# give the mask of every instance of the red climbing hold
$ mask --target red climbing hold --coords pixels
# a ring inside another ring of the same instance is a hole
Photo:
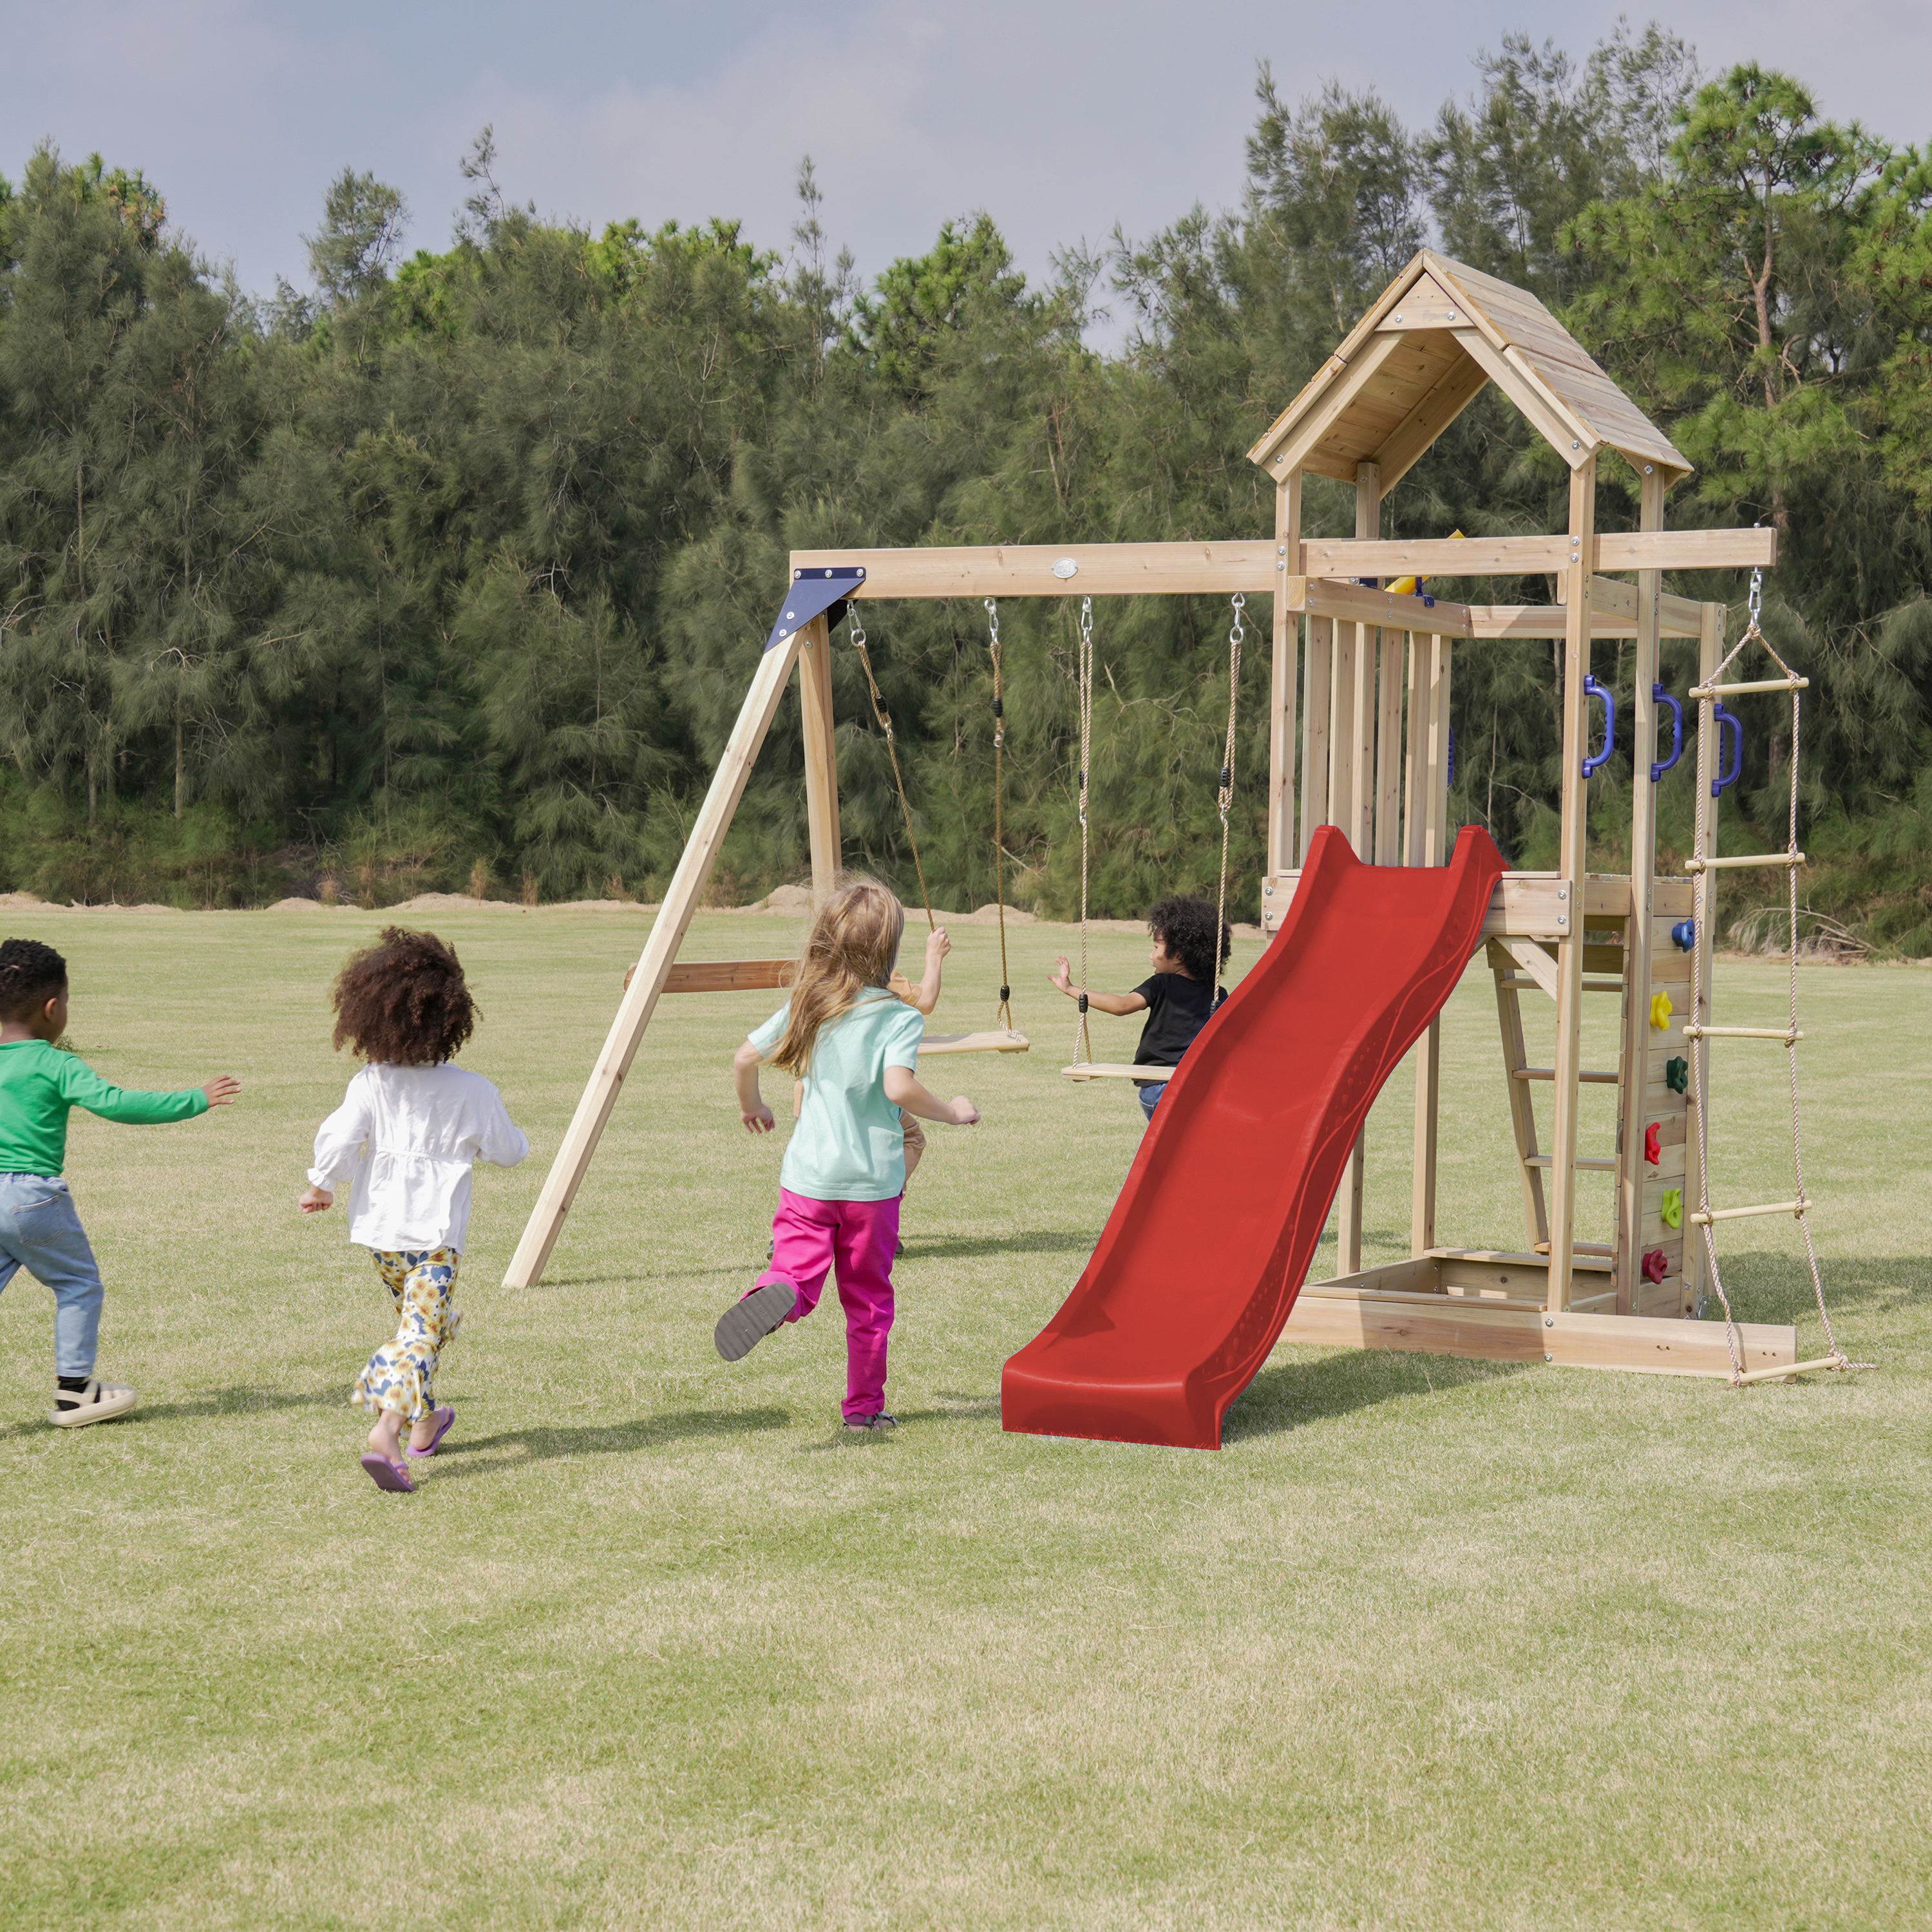
[[[1647,1126],[1645,1132],[1644,1156],[1647,1164],[1658,1165],[1660,1160],[1660,1124],[1653,1123]]]
[[[1664,1251],[1660,1249],[1650,1251],[1644,1256],[1642,1264],[1642,1272],[1646,1281],[1654,1284],[1662,1283],[1668,1272],[1669,1266],[1667,1257]]]

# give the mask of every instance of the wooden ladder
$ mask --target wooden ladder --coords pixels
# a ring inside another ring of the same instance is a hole
[[[1550,1252],[1550,1228],[1543,1175],[1552,1165],[1552,1156],[1539,1146],[1531,1084],[1556,1080],[1555,1069],[1529,1065],[1520,1003],[1524,992],[1540,992],[1555,998],[1557,983],[1554,958],[1540,942],[1532,939],[1492,938],[1487,944],[1487,958],[1494,982],[1506,1082],[1522,1186],[1528,1246],[1545,1256]],[[1586,993],[1629,996],[1623,947],[1586,944],[1584,963]],[[1580,1171],[1616,1172],[1618,1162],[1612,1156],[1578,1156],[1574,1165]],[[1583,1084],[1622,1085],[1622,1066],[1613,1071],[1583,1070],[1578,1077]],[[1573,1252],[1578,1257],[1606,1257],[1613,1253],[1610,1244],[1576,1241]]]

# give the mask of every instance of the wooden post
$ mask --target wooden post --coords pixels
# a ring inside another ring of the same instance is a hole
[[[1595,568],[1595,493],[1598,460],[1594,451],[1570,473],[1569,512],[1570,560],[1566,568],[1566,636],[1562,725],[1562,809],[1558,872],[1567,888],[1568,927],[1557,947],[1558,1007],[1554,1069],[1555,1105],[1549,1193],[1550,1256],[1546,1308],[1554,1313],[1569,1306],[1576,1228],[1576,1156],[1577,1153],[1580,1063],[1588,798],[1581,768],[1587,740],[1585,679],[1590,668],[1591,614],[1588,580]]]
[[[1311,618],[1308,620],[1303,706],[1300,826],[1296,848],[1299,863],[1305,865],[1314,830],[1330,821],[1329,802],[1331,686],[1336,625],[1329,619]]]
[[[1353,785],[1351,815],[1346,830],[1356,855],[1366,863],[1375,863],[1376,740],[1378,706],[1377,658],[1381,632],[1375,627],[1359,625],[1355,628],[1353,696],[1351,709],[1356,729],[1350,760]]]
[[[1716,921],[1716,897],[1720,873],[1708,871],[1702,874],[1702,904],[1696,916],[1708,923],[1703,948],[1704,968],[1691,988],[1692,1018],[1700,1026],[1711,1023],[1711,968],[1719,930]],[[1706,686],[1714,678],[1723,655],[1726,607],[1717,602],[1702,604],[1699,651],[1699,683]],[[1703,850],[1712,856],[1718,854],[1719,800],[1710,796],[1709,784],[1722,770],[1723,733],[1713,726],[1716,741],[1712,745],[1708,781],[1700,785],[1695,808],[1704,821]],[[1688,1212],[1684,1234],[1684,1280],[1694,1298],[1694,1306],[1702,1306],[1707,1266],[1701,1233],[1688,1225]],[[1684,1197],[1687,1204],[1702,1198],[1700,1124],[1694,1111],[1687,1112],[1687,1160]],[[1708,1114],[1714,1064],[1707,1048],[1702,1064],[1700,1084]],[[1685,1041],[1682,1048],[1688,1055],[1693,1043]],[[1694,1110],[1695,1097],[1687,1095]]]
[[[1409,640],[1409,747],[1406,863],[1418,866],[1439,866],[1444,862],[1448,794],[1447,760],[1448,674],[1448,640],[1439,636],[1412,635]],[[1419,1257],[1435,1245],[1440,1082],[1440,1022],[1430,1022],[1419,1050],[1415,1099],[1411,1253]]]
[[[1287,608],[1288,598],[1278,590],[1273,602],[1269,808],[1266,873],[1270,874],[1294,868],[1296,849],[1294,811],[1299,617]],[[1276,491],[1276,530],[1280,577],[1300,577],[1302,473],[1298,470],[1280,481]]]
[[[842,859],[829,622],[822,614],[803,626],[800,636],[800,694],[803,740],[807,815],[814,902],[823,903],[841,866]]]
[[[1637,574],[1637,627],[1634,655],[1630,874],[1631,914],[1625,932],[1625,990],[1622,1031],[1623,1084],[1618,1093],[1618,1202],[1612,1250],[1617,1314],[1637,1313],[1643,1230],[1645,1092],[1651,1033],[1648,1011],[1655,933],[1654,914],[1657,808],[1649,767],[1656,758],[1657,708],[1652,694],[1660,665],[1658,601],[1662,590],[1662,573],[1648,570]],[[1666,479],[1648,464],[1640,476],[1640,530],[1648,532],[1663,528]]]
[[[505,1276],[505,1286],[526,1288],[538,1280],[591,1160],[682,942],[800,650],[802,627],[789,639],[763,653],[709,791],[606,1039]]]
[[[1336,804],[1346,799],[1347,816],[1340,820],[1358,857],[1366,862],[1373,860],[1375,660],[1376,632],[1366,626],[1338,624],[1337,635],[1346,631],[1354,634],[1350,681],[1346,789],[1334,794]],[[1348,1275],[1360,1270],[1364,1180],[1364,1138],[1358,1136],[1340,1190],[1337,1273]],[[1356,536],[1373,540],[1381,535],[1380,467],[1372,462],[1362,462],[1356,468]],[[1339,651],[1336,681],[1342,682]]]
[[[1403,650],[1405,633],[1385,629],[1381,634],[1377,715],[1376,784],[1374,814],[1374,857],[1378,866],[1400,866],[1402,858],[1401,814],[1403,793]]]
[[[1358,737],[1354,709],[1357,686],[1356,664],[1361,627],[1352,622],[1336,621],[1331,624],[1330,716],[1328,737],[1329,766],[1328,822],[1335,824],[1355,844],[1354,759]]]

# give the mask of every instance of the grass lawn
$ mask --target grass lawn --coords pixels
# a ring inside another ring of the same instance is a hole
[[[339,1213],[305,1222],[293,1210],[310,1137],[351,1070],[328,1051],[327,984],[373,914],[10,913],[73,962],[75,1041],[109,1078],[170,1088],[234,1072],[243,1104],[176,1126],[133,1130],[75,1116],[68,1172],[110,1282],[101,1366],[142,1391],[134,1418],[71,1434],[50,1429],[52,1298],[23,1276],[0,1300],[0,1925],[224,1928],[1071,1926],[1921,1928],[1932,1922],[1932,1478],[1927,1148],[1932,972],[1814,968],[1804,975],[1809,1178],[1841,1336],[1870,1372],[1732,1394],[1717,1384],[1280,1347],[1210,1455],[1003,1435],[998,1370],[1059,1303],[1095,1238],[1141,1130],[1130,1089],[1064,1083],[1072,1009],[1042,982],[1064,928],[1014,934],[1016,1006],[1036,1051],[932,1066],[982,1106],[982,1126],[939,1130],[908,1204],[886,1440],[842,1437],[842,1335],[834,1303],[728,1369],[712,1353],[711,1323],[762,1264],[780,1153],[739,1128],[728,1066],[761,995],[666,1000],[542,1286],[506,1292],[500,1278],[641,939],[641,917],[560,909],[434,916],[462,951],[487,1017],[465,1061],[499,1082],[537,1150],[522,1169],[479,1174],[458,1342],[438,1382],[460,1421],[415,1498],[380,1494],[360,1471],[350,1381],[388,1328],[386,1298]],[[1476,974],[1446,1016],[1443,1238],[1520,1245],[1522,1220],[1487,975]],[[1714,1187],[1727,1200],[1781,1198],[1790,1177],[1778,1049],[1720,1047]],[[1726,1246],[1741,1316],[1799,1322],[1801,1354],[1822,1352],[1795,1229],[1755,1222]],[[1410,1076],[1402,1072],[1373,1121],[1368,1228],[1378,1258],[1406,1247]],[[962,928],[938,1027],[989,1024],[998,966],[994,934]],[[700,919],[689,950],[726,957],[789,951],[794,925],[723,914]],[[1721,964],[1720,1019],[1778,1016],[1778,968]],[[1142,977],[1143,942],[1098,938],[1095,984]],[[1128,1058],[1138,1023],[1097,1021],[1101,1057]]]

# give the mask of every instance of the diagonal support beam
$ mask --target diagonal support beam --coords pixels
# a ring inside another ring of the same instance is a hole
[[[795,628],[764,652],[694,829],[602,1048],[504,1278],[508,1286],[529,1287],[539,1280],[661,996],[800,652],[800,632]]]

